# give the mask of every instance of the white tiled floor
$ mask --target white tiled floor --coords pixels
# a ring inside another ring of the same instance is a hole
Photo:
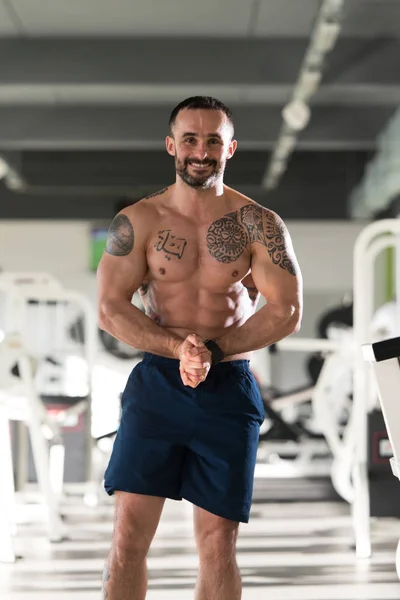
[[[251,523],[242,525],[238,545],[238,561],[242,572],[244,588],[242,600],[400,600],[400,587],[395,570],[395,551],[400,534],[400,522],[393,519],[372,520],[373,557],[369,560],[357,560],[352,547],[352,533],[349,507],[343,503],[327,502],[266,503],[256,502],[253,507]],[[23,526],[17,539],[17,551],[25,557],[12,565],[0,564],[0,600],[101,600],[101,574],[105,557],[109,548],[112,529],[112,506],[93,509],[71,504],[67,509],[66,521],[69,539],[59,544],[51,545],[46,541],[42,524]],[[196,575],[197,559],[192,536],[191,507],[188,503],[168,502],[149,556],[149,585],[148,600],[188,600],[192,598]]]

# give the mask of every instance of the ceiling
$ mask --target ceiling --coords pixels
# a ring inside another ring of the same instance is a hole
[[[376,145],[377,136],[400,103],[400,2],[396,0],[345,0],[340,37],[326,61],[322,83],[311,101],[311,122],[298,137],[295,151],[278,189],[270,196],[260,185],[282,126],[282,108],[291,98],[321,3],[317,0],[202,0],[167,0],[0,0],[0,151],[12,174],[0,185],[1,216],[7,216],[17,198],[20,206],[37,206],[41,216],[40,202],[52,197],[50,216],[54,216],[55,198],[66,199],[86,198],[88,215],[107,216],[113,212],[115,199],[125,194],[136,198],[174,180],[173,165],[163,149],[169,115],[174,105],[186,97],[197,94],[214,95],[232,107],[240,149],[227,173],[227,181],[262,202],[279,204],[280,190],[298,190],[310,174],[318,152],[322,171],[314,177],[324,177],[328,188],[338,163],[343,163],[340,204],[345,212],[347,197]],[[310,201],[314,208],[304,209],[304,218],[321,216],[316,208],[315,198]],[[107,215],[95,213],[100,195]],[[298,207],[294,197],[292,212]],[[286,199],[287,215],[291,209]]]

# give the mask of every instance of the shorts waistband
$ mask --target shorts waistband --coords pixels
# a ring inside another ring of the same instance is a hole
[[[142,362],[143,364],[152,365],[158,366],[166,368],[172,368],[179,369],[179,360],[177,359],[164,357],[149,353],[145,353]],[[216,365],[212,366],[211,371],[219,370],[218,371],[233,369],[238,369],[249,370],[250,360],[246,359],[237,360],[221,362]]]

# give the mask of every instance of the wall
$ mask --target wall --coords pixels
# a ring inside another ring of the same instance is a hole
[[[90,240],[90,223],[86,221],[37,221],[33,220],[21,221],[14,221],[0,221],[0,269],[10,271],[46,271],[58,278],[67,287],[81,292],[87,295],[95,304],[96,294],[96,283],[95,274],[89,272]]]

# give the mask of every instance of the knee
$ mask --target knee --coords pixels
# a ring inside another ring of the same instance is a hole
[[[119,564],[136,563],[141,562],[145,560],[149,549],[149,543],[140,527],[133,526],[126,529],[116,529],[113,538],[113,553]]]
[[[198,537],[198,545],[200,561],[214,564],[215,565],[221,565],[229,563],[235,555],[236,548],[237,530],[222,529],[220,530],[208,530],[201,533]]]

